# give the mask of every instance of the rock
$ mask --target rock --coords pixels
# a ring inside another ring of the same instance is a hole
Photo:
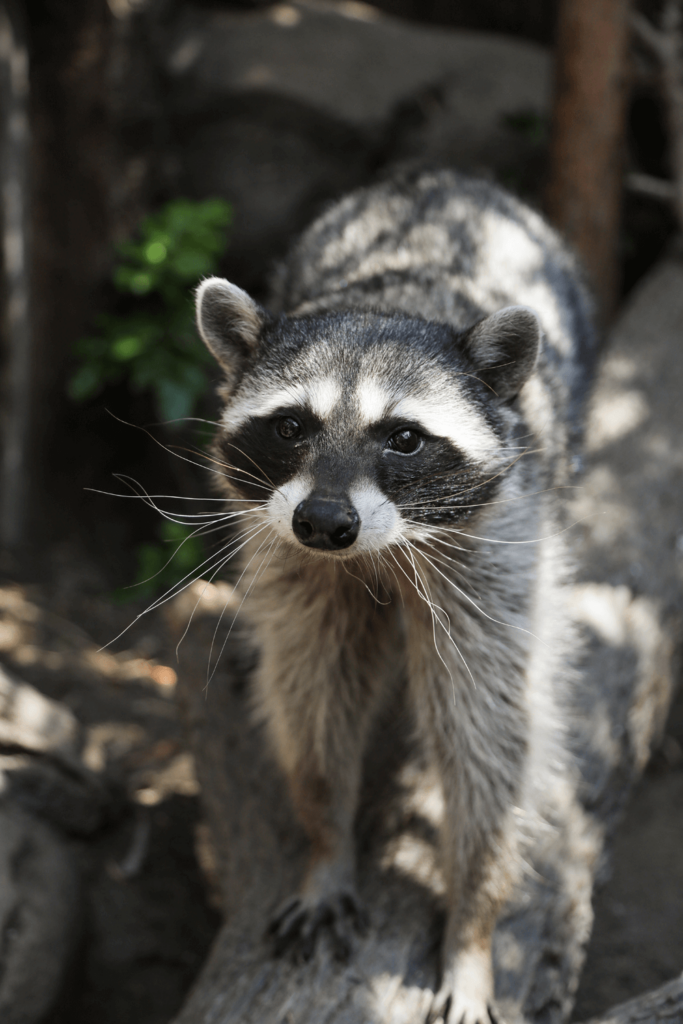
[[[620,681],[621,688],[636,687],[628,724],[635,771],[642,771],[652,746],[661,736],[674,685],[674,657],[683,618],[683,457],[680,440],[683,435],[683,360],[680,341],[683,318],[683,262],[672,258],[659,264],[637,288],[615,326],[597,378],[586,427],[586,471],[572,508],[580,539],[581,584],[576,588],[576,614],[590,634],[596,687],[606,675]],[[592,728],[596,745],[620,742],[608,701],[593,715]]]
[[[245,12],[182,8],[176,18],[155,27],[157,60],[166,73],[170,89],[168,105],[175,127],[178,188],[193,196],[223,195],[234,204],[234,224],[225,271],[247,288],[261,281],[269,263],[327,200],[369,179],[376,170],[396,160],[417,159],[477,170],[493,168],[509,180],[517,180],[538,150],[538,134],[549,111],[551,56],[539,45],[484,33],[428,28],[380,14],[376,9],[361,3],[334,4],[306,0]]]
[[[58,993],[65,968],[73,951],[78,933],[80,898],[77,872],[72,855],[61,839],[50,828],[4,801],[0,805],[0,987],[0,1020],[5,1024],[32,1024],[41,1020],[52,1005]]]
[[[111,783],[85,768],[80,758],[81,728],[74,715],[66,705],[46,697],[30,685],[12,676],[0,666],[0,790],[5,800],[11,799],[25,809],[41,816],[69,834],[88,835],[94,832],[120,808],[122,796]]]
[[[33,687],[12,676],[0,665],[0,746],[17,746],[34,752],[50,754],[70,763],[77,763],[80,728],[75,716],[65,705],[46,697]]]

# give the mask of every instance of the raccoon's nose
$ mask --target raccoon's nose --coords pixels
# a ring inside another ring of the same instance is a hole
[[[301,502],[294,511],[292,523],[293,531],[300,542],[306,546],[324,550],[340,550],[351,546],[358,535],[360,524],[359,516],[354,507],[347,502],[318,497],[311,497]]]

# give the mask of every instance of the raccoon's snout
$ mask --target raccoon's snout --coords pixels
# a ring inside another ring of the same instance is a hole
[[[294,533],[299,541],[306,546],[323,550],[340,550],[351,546],[357,538],[360,527],[360,518],[355,508],[347,502],[319,497],[311,497],[301,501],[293,513],[292,526]]]

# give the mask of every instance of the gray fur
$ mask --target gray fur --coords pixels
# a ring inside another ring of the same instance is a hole
[[[563,724],[572,684],[571,657],[575,642],[565,604],[570,571],[558,489],[567,483],[580,429],[580,405],[593,346],[590,305],[567,250],[539,216],[495,186],[444,171],[408,176],[355,193],[333,207],[304,234],[281,272],[277,290],[278,319],[268,318],[239,297],[250,316],[231,315],[223,337],[214,309],[225,303],[227,283],[204,282],[198,308],[199,330],[225,366],[230,381],[215,453],[224,470],[223,488],[250,524],[236,537],[244,605],[261,652],[254,688],[297,812],[312,841],[311,867],[300,891],[271,924],[276,946],[292,943],[309,956],[318,931],[326,926],[341,952],[349,946],[348,924],[358,920],[352,837],[363,749],[376,710],[395,678],[406,675],[419,733],[439,772],[444,790],[443,867],[449,914],[443,948],[443,979],[430,1019],[485,1023],[493,999],[490,944],[497,917],[522,869],[525,839],[553,815],[552,805],[571,774]]]

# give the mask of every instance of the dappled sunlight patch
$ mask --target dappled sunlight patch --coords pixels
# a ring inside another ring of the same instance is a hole
[[[647,421],[650,415],[649,405],[644,392],[634,389],[629,389],[606,396],[592,409],[586,434],[586,446],[588,451],[596,452],[634,432]]]

